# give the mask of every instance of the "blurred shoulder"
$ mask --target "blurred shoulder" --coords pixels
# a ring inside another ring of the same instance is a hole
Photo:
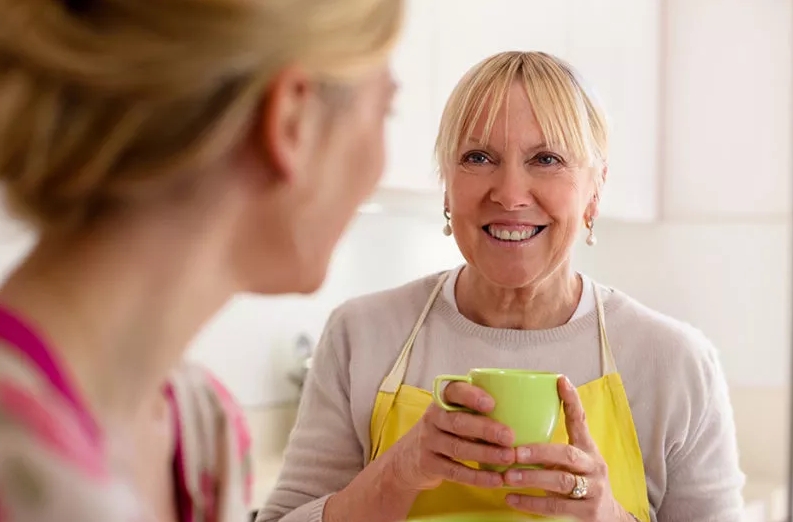
[[[241,466],[240,471],[244,479],[244,498],[249,499],[252,476],[251,469],[252,437],[246,415],[242,407],[223,382],[210,370],[197,362],[184,361],[173,371],[166,387],[166,393],[171,395],[181,430],[180,436],[184,440],[195,440],[195,444],[184,445],[194,449],[186,457],[205,469],[211,476],[220,477],[224,473],[220,468],[222,461],[215,452],[219,446],[224,448],[227,453],[233,457],[233,462]],[[196,444],[202,444],[199,451],[195,452]]]
[[[87,424],[86,413],[64,398],[35,367],[0,344],[0,520],[12,522],[55,520],[77,520],[88,522],[111,520],[138,522],[144,520],[143,512],[133,489],[114,475],[103,434]]]
[[[242,415],[242,409],[238,402],[226,386],[212,371],[202,364],[194,361],[184,360],[172,373],[168,384],[180,406],[186,406],[205,414],[218,414],[235,417]]]

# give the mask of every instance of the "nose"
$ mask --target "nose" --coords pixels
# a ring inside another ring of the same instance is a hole
[[[491,178],[493,182],[490,193],[490,199],[508,211],[517,210],[531,206],[534,202],[534,198],[532,194],[532,186],[531,177],[522,164],[516,161],[503,162],[492,174]]]

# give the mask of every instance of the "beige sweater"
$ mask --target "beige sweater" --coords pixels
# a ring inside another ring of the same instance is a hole
[[[741,521],[743,475],[739,468],[733,415],[716,349],[701,333],[690,326],[655,312],[616,290],[602,288],[608,337],[628,395],[644,460],[651,514],[654,521],[735,522]],[[437,280],[438,274],[390,290],[354,299],[334,310],[319,344],[277,485],[258,521],[319,522],[327,496],[344,488],[366,465],[370,449],[369,431],[372,407],[380,382],[390,369]],[[578,386],[600,377],[597,322],[595,311],[560,327],[547,330],[513,330],[488,328],[470,322],[440,295],[419,334],[411,357],[405,383],[429,390],[434,376],[441,373],[465,374],[472,367],[516,367],[560,372]]]

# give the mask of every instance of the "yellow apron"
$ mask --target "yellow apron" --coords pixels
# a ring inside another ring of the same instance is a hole
[[[585,411],[589,430],[609,468],[609,477],[613,494],[622,507],[643,522],[650,522],[649,506],[643,461],[627,397],[606,336],[603,306],[597,286],[593,282],[599,330],[602,377],[577,388]],[[382,382],[375,400],[370,429],[372,445],[370,461],[384,453],[418,422],[433,400],[430,392],[403,383],[414,341],[449,273],[440,277],[391,371]],[[515,489],[486,489],[444,481],[439,487],[420,493],[410,511],[408,519],[433,515],[463,512],[513,511],[504,498]],[[553,438],[554,443],[568,443],[563,411]],[[536,491],[527,493],[543,495]]]

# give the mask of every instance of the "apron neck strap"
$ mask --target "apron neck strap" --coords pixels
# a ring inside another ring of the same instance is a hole
[[[411,351],[418,333],[451,272],[445,272],[439,278],[428,299],[409,336],[405,342],[397,359],[390,372],[382,382],[379,391],[390,393],[395,393],[403,382],[407,369]],[[605,314],[600,289],[596,283],[592,282],[595,300],[599,333],[599,342],[602,377],[617,372],[617,368],[607,336],[605,325]]]
[[[602,377],[617,372],[616,365],[610,345],[607,337],[605,325],[605,314],[600,289],[596,283],[592,282],[595,300],[599,333],[600,356]]]
[[[382,382],[380,388],[380,392],[395,393],[404,380],[411,351],[416,338],[433,305],[449,276],[450,272],[445,272],[440,277],[432,291],[427,301],[408,338],[405,342],[397,360],[387,377]]]

